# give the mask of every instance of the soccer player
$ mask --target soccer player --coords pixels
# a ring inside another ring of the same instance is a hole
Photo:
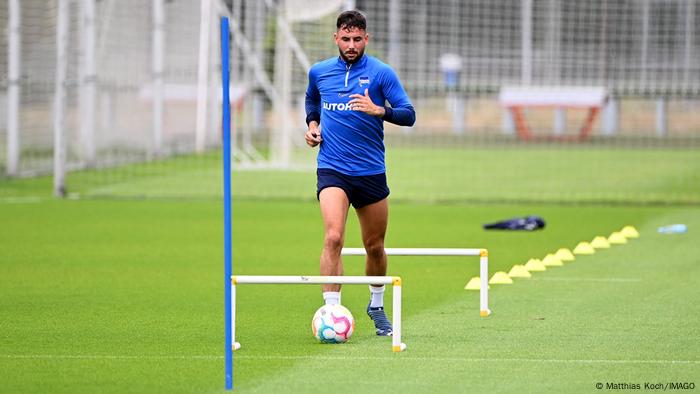
[[[345,11],[337,17],[337,29],[333,36],[340,55],[314,64],[309,71],[309,81],[306,93],[306,121],[309,129],[305,134],[306,143],[311,147],[320,145],[317,161],[317,192],[324,228],[324,240],[320,263],[320,275],[343,275],[341,252],[344,242],[346,221],[350,204],[354,207],[359,220],[366,257],[366,276],[385,276],[387,268],[387,259],[384,248],[384,241],[388,220],[388,187],[386,178],[383,121],[409,127],[415,123],[415,111],[394,70],[388,65],[364,53],[369,39],[364,15],[357,11]],[[374,323],[377,335],[392,336],[392,326],[385,314],[383,302],[384,286],[371,285],[367,313]],[[323,286],[323,297],[326,304],[340,304],[340,285],[328,284]]]

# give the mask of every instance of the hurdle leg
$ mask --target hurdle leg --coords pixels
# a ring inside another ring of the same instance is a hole
[[[480,289],[480,317],[486,317],[492,313],[488,307],[488,251],[484,248],[480,253],[480,282],[481,280]]]
[[[393,320],[392,348],[394,352],[400,352],[406,349],[406,345],[401,342],[401,332],[402,328],[401,319],[401,301],[402,295],[401,278],[395,277],[393,281]]]
[[[232,279],[231,286],[231,346],[231,350],[234,351],[240,349],[241,347],[240,343],[236,342],[235,330],[236,318],[236,283],[235,279]]]

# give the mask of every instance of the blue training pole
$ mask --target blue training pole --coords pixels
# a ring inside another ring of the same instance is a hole
[[[230,123],[231,119],[229,89],[229,21],[228,17],[222,17],[220,22],[221,42],[222,88],[222,118],[223,152],[224,212],[224,233],[225,309],[225,387],[227,391],[233,389],[233,355],[231,330],[232,326],[231,305],[232,246],[231,238],[232,234],[231,221],[231,146]]]

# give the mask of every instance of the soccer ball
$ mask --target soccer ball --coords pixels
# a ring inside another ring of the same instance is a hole
[[[354,331],[355,324],[354,319],[350,311],[341,305],[337,304],[335,305],[325,305],[318,309],[314,315],[312,321],[312,328],[313,334],[321,343],[343,343],[348,341]]]

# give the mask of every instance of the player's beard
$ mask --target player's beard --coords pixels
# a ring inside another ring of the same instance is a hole
[[[364,47],[362,50],[356,51],[355,52],[356,55],[354,59],[350,60],[339,48],[339,52],[341,57],[346,63],[350,63],[350,64],[354,63],[362,57],[364,53]]]

